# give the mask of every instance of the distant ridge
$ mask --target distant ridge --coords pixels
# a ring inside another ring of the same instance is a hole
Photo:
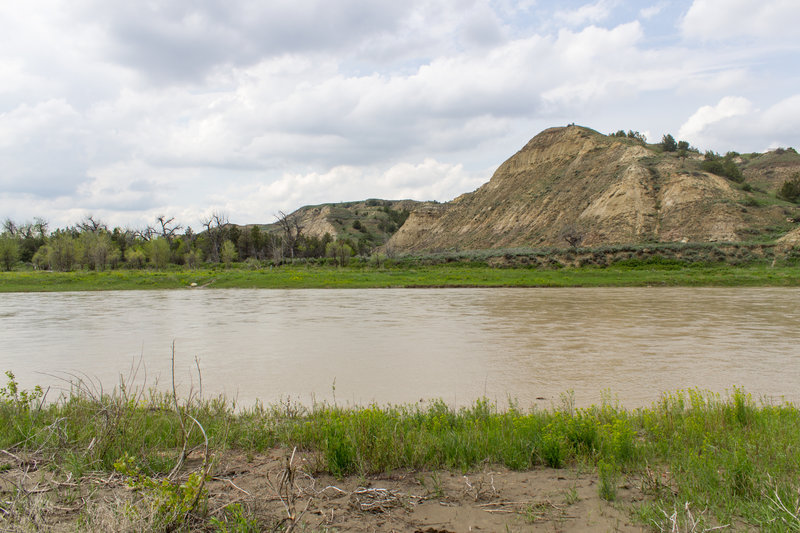
[[[488,183],[445,204],[416,205],[407,220],[389,240],[386,246],[400,252],[519,247],[565,246],[578,243],[585,246],[655,242],[694,242],[774,240],[794,228],[798,210],[795,205],[775,198],[775,191],[785,178],[800,170],[800,157],[792,149],[788,156],[776,157],[772,151],[767,154],[731,155],[746,180],[743,184],[702,169],[704,156],[695,150],[666,152],[657,144],[647,144],[637,139],[604,135],[584,127],[571,125],[544,130],[498,168]]]

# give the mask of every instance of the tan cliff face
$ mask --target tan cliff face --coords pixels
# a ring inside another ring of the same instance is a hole
[[[735,241],[785,219],[784,208],[777,206],[755,207],[747,204],[747,194],[726,178],[700,171],[698,155],[691,153],[682,159],[677,153],[667,154],[632,139],[605,136],[587,128],[570,126],[545,130],[499,167],[489,182],[472,193],[465,194],[446,204],[412,211],[407,221],[390,239],[387,246],[399,251],[411,251],[513,247],[565,246],[564,234],[568,231],[580,234],[583,246],[656,241]]]

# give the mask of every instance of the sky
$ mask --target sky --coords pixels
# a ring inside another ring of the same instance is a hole
[[[214,211],[239,224],[273,222],[278,211],[290,212],[304,205],[378,198],[447,201],[488,181],[495,169],[544,128],[575,123],[603,132],[638,130],[657,143],[666,132],[703,150],[751,152],[800,145],[800,6],[796,0],[593,1],[497,0],[145,0],[134,2],[99,0],[32,0],[0,3],[0,218],[23,223],[42,216],[52,228],[72,225],[90,214],[112,227],[144,227],[163,214],[195,229]]]

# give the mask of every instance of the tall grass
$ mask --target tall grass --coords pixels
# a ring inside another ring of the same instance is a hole
[[[233,449],[257,453],[277,446],[305,451],[314,470],[340,476],[377,473],[398,469],[448,469],[466,472],[488,461],[514,469],[587,467],[598,469],[601,497],[612,500],[622,479],[640,486],[649,499],[634,510],[640,520],[653,526],[690,509],[706,510],[701,516],[710,524],[728,524],[779,532],[800,525],[797,518],[800,483],[800,413],[795,405],[759,403],[738,388],[726,396],[693,390],[668,394],[651,407],[630,411],[609,403],[576,410],[567,400],[560,408],[526,410],[513,403],[502,407],[484,399],[458,410],[438,400],[424,405],[345,407],[323,403],[306,407],[289,402],[267,406],[260,404],[237,410],[225,398],[185,400],[176,410],[174,398],[162,393],[118,390],[98,395],[79,387],[55,401],[44,403],[41,393],[20,393],[12,377],[0,393],[0,448],[15,457],[35,454],[73,480],[90,471],[112,471],[121,459],[146,476],[166,476],[174,464],[184,437],[179,417],[192,416],[205,431],[212,452]],[[204,437],[199,431],[188,431],[189,447],[201,445]]]

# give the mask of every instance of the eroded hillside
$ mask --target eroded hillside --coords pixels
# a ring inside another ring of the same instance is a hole
[[[754,188],[702,170],[703,156],[696,152],[664,152],[656,145],[647,145],[637,140],[604,135],[578,125],[545,130],[499,167],[489,182],[474,192],[465,194],[446,204],[417,206],[404,224],[390,239],[387,246],[398,251],[410,251],[512,247],[565,246],[567,238],[586,246],[643,242],[680,242],[740,241],[758,239],[773,240],[796,226],[788,219],[797,218],[797,207],[775,199],[773,189],[784,174],[788,175],[800,166],[784,157],[779,171],[751,154],[749,169],[745,164],[745,174],[758,179],[758,187]]]

